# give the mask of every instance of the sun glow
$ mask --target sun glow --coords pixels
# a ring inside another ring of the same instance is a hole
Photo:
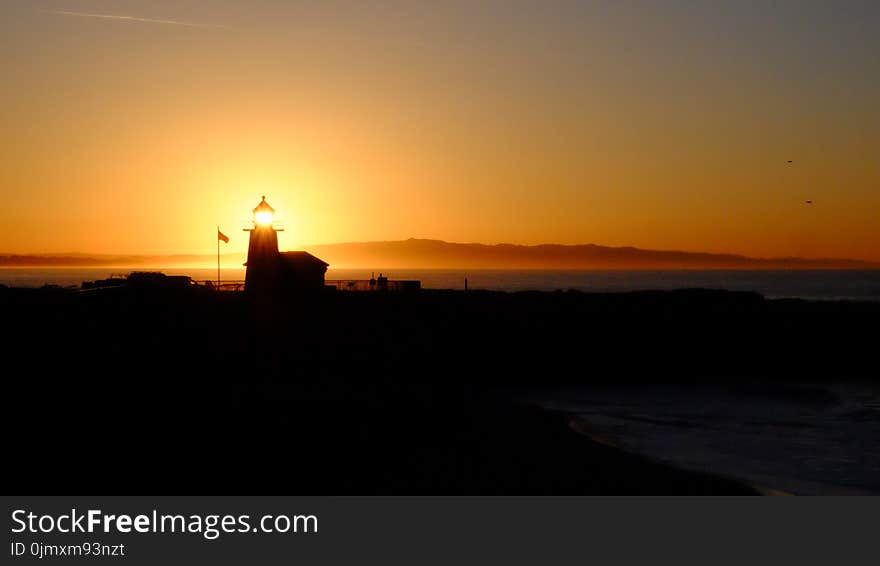
[[[302,4],[269,0],[252,12],[233,2],[149,2],[163,21],[230,26],[228,30],[158,23],[120,9],[115,19],[34,12],[27,2],[0,2],[0,43],[16,47],[0,51],[0,101],[4,135],[0,136],[0,254],[213,255],[217,225],[232,237],[220,253],[247,253],[247,242],[237,228],[279,229],[270,204],[251,213],[265,193],[288,228],[279,245],[292,249],[331,243],[436,239],[453,242],[594,244],[777,257],[850,257],[880,261],[880,181],[877,55],[880,38],[867,23],[880,16],[880,2],[827,2],[796,10],[786,3],[729,2],[725,9],[675,9],[658,2],[559,2],[545,8],[511,8],[520,2],[480,2],[481,9],[466,9],[451,1],[399,11],[393,4],[345,11],[332,2]]]

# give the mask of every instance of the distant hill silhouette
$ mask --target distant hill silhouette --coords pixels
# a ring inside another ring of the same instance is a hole
[[[439,240],[409,239],[402,241],[392,241],[322,245],[312,246],[306,249],[337,267],[431,268],[604,269],[879,269],[880,263],[849,259],[766,258],[752,258],[740,255],[651,250],[628,247],[610,247],[591,244],[579,245],[546,244],[530,246],[506,244],[490,245],[474,243],[451,243]]]
[[[755,258],[740,255],[642,249],[633,247],[611,247],[592,244],[576,245],[547,244],[530,246],[507,244],[490,245],[475,243],[453,243],[437,240],[411,238],[406,240],[332,244],[307,246],[306,250],[330,263],[331,267],[399,269],[409,268],[532,269],[880,269],[880,263],[851,259],[783,257],[777,258]],[[49,254],[43,255],[0,255],[0,266],[64,266],[210,265],[217,260],[215,255],[126,255]],[[224,263],[238,261],[239,254],[224,254]]]

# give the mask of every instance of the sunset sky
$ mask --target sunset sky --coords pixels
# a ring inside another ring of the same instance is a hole
[[[880,259],[880,1],[553,1],[483,0],[428,2],[217,0],[4,0],[0,6],[0,253],[213,253],[216,224],[232,239],[224,251],[245,251],[248,239],[241,229],[264,193],[287,228],[279,241],[285,250],[320,243],[418,238],[490,243],[590,243],[770,256],[802,255]]]

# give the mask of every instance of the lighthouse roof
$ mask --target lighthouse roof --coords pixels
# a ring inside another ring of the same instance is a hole
[[[283,261],[289,264],[298,265],[309,265],[309,264],[321,266],[325,268],[329,266],[329,264],[307,252],[303,251],[288,251],[279,253]]]
[[[266,202],[266,198],[264,195],[261,202],[253,209],[254,213],[264,212],[275,213],[274,209]]]

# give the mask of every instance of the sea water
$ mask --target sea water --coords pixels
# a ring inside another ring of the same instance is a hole
[[[531,399],[547,409],[565,412],[586,424],[580,429],[599,440],[633,452],[683,468],[733,477],[764,488],[805,495],[880,494],[880,384],[829,379],[828,383],[774,384],[750,382],[745,379],[734,385],[707,385],[583,386],[532,393]]]
[[[419,279],[425,289],[463,289],[467,278],[468,288],[507,291],[524,291],[531,290],[550,291],[571,289],[590,292],[615,292],[693,288],[706,288],[757,292],[769,298],[789,297],[822,300],[880,300],[880,270],[771,270],[749,271],[727,270],[456,270],[398,269],[394,270],[372,269],[331,269],[327,273],[327,280],[369,279],[371,275],[382,273],[392,279]],[[16,268],[0,268],[0,284],[11,286],[37,287],[47,284],[63,286],[79,286],[82,281],[106,278],[148,268],[41,268],[20,267]],[[217,268],[170,268],[149,268],[173,275],[188,275],[197,280],[216,280]],[[244,281],[244,267],[220,269],[222,281]]]

